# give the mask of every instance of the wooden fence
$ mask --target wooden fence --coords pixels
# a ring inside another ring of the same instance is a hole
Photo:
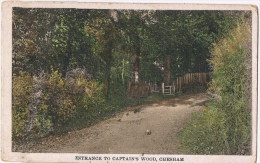
[[[176,80],[173,81],[172,85],[164,85],[166,84],[162,83],[162,93],[166,95],[171,95],[182,90],[186,88],[188,88],[194,85],[195,84],[199,84],[203,85],[207,83],[209,80],[209,73],[188,73],[180,77],[177,77]]]

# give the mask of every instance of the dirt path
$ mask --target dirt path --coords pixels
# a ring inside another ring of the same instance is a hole
[[[148,105],[145,105],[138,108],[131,108],[126,111],[121,113],[110,119],[101,122],[94,126],[77,131],[74,131],[59,137],[49,137],[31,150],[41,152],[75,153],[91,153],[96,154],[100,153],[129,154],[138,154],[142,153],[149,154],[183,154],[178,151],[178,149],[180,142],[177,137],[177,133],[181,130],[190,118],[192,112],[199,111],[207,100],[208,98],[206,94],[201,93],[199,94],[186,95]],[[151,134],[147,135],[145,130],[150,130]]]

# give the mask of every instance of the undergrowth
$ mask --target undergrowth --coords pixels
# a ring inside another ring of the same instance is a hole
[[[182,142],[181,150],[182,150],[188,153],[199,154],[222,154],[237,155],[250,154],[251,150],[250,138],[251,136],[250,116],[251,112],[250,101],[250,62],[251,54],[250,49],[251,45],[250,40],[250,28],[247,23],[238,24],[237,28],[233,29],[229,35],[213,46],[212,53],[213,57],[211,58],[210,62],[213,67],[212,80],[209,86],[208,91],[215,95],[216,98],[205,107],[203,111],[194,114],[191,121],[179,134],[179,136]]]

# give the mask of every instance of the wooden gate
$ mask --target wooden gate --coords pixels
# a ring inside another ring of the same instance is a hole
[[[207,83],[208,83],[209,79],[209,73],[188,73],[180,77],[178,77],[173,81],[172,85],[164,85],[166,84],[162,83],[162,93],[165,95],[172,95],[176,93],[177,92],[179,92],[186,88],[192,86],[190,85],[198,84],[203,85]]]

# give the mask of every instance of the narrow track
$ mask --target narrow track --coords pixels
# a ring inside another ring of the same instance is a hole
[[[65,153],[82,153],[105,154],[105,153],[124,154],[183,154],[178,149],[180,142],[177,136],[177,134],[191,118],[191,113],[201,110],[202,107],[208,99],[207,94],[202,93],[196,94],[186,95],[147,105],[142,106],[137,109],[129,109],[107,120],[101,122],[93,126],[80,130],[68,133],[69,134],[57,137],[53,136],[43,140],[43,141],[31,149],[32,152]],[[146,133],[147,130],[151,130],[151,134]]]

